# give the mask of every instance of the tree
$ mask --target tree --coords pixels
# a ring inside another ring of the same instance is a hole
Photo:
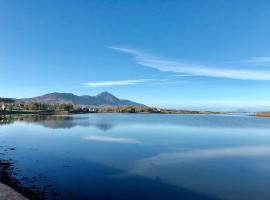
[[[16,101],[14,99],[10,98],[1,98],[0,96],[0,102],[3,103],[13,103]]]
[[[55,105],[54,111],[55,110],[56,111],[69,111],[73,110],[74,106],[71,104],[59,104]]]
[[[39,108],[38,104],[33,102],[27,102],[24,104],[24,108],[27,110],[38,110]]]

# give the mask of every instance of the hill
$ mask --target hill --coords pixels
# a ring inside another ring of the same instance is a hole
[[[27,102],[27,101],[31,102],[49,104],[71,104],[75,105],[94,106],[119,106],[126,105],[139,106],[143,106],[143,104],[142,104],[127,100],[122,100],[107,92],[103,92],[95,96],[84,95],[82,96],[78,96],[71,93],[59,93],[55,92],[53,93],[49,93],[44,95],[31,98],[18,99],[18,101],[23,102]]]

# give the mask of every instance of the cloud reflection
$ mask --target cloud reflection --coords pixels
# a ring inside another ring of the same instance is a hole
[[[134,139],[129,138],[117,137],[101,136],[94,135],[90,135],[84,138],[87,140],[102,142],[106,142],[117,143],[134,144],[138,144],[142,142],[139,141]]]
[[[158,155],[146,158],[139,160],[135,168],[136,171],[143,171],[154,166],[168,165],[173,164],[180,164],[185,162],[198,160],[205,159],[211,159],[229,157],[243,157],[266,156],[270,156],[270,146],[246,146],[242,147],[236,147],[222,148],[202,149],[185,151],[169,153],[162,153]]]

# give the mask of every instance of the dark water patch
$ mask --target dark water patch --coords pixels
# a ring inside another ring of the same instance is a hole
[[[39,187],[35,186],[36,187],[27,186],[23,185],[21,181],[16,178],[16,177],[18,174],[19,173],[14,171],[16,171],[15,164],[15,162],[11,160],[6,160],[2,159],[1,161],[0,159],[0,182],[1,182],[7,185],[13,189],[20,193],[24,196],[30,199],[44,199],[44,193],[41,191],[39,191]],[[29,179],[25,177],[24,180],[28,180]]]
[[[43,165],[45,164],[50,172],[46,175],[33,172],[25,176],[24,169],[19,167],[20,165],[18,162],[11,159],[0,159],[0,181],[14,189],[26,197],[30,199],[62,200],[63,199],[67,200],[76,199],[80,200],[84,199],[93,200],[100,200],[104,199],[117,200],[124,200],[128,199],[133,200],[146,200],[150,199],[161,200],[168,199],[172,200],[185,199],[189,200],[198,199],[204,199],[211,200],[218,199],[208,195],[164,183],[160,178],[152,179],[134,175],[117,176],[125,173],[123,171],[106,166],[86,161],[71,159],[57,159],[53,157],[49,157],[45,159],[49,163],[44,163],[44,160],[39,164]],[[32,162],[33,168],[36,167]],[[9,157],[7,153],[5,157]],[[54,175],[52,171],[56,172]]]
[[[3,184],[7,185],[21,194],[27,198],[31,199],[40,200],[51,200],[70,199],[69,197],[74,195],[69,191],[65,191],[63,192],[57,189],[57,187],[49,183],[51,182],[51,181],[47,179],[47,177],[41,174],[30,176],[29,177],[25,176],[21,176],[21,172],[20,168],[17,167],[17,161],[15,161],[11,159],[5,159],[1,158],[0,161],[0,180]],[[13,148],[5,148],[4,151],[5,151],[4,155],[8,157],[7,152],[11,150],[11,152]],[[40,180],[45,180],[46,183],[44,187],[44,185],[39,185]]]

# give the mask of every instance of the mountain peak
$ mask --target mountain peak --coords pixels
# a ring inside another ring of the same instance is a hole
[[[119,101],[119,99],[110,93],[106,91],[101,93],[97,95],[96,94],[96,98],[101,98],[106,100],[110,102],[114,102]]]
[[[115,96],[110,93],[106,91],[102,92],[95,96],[113,96],[113,97]]]

